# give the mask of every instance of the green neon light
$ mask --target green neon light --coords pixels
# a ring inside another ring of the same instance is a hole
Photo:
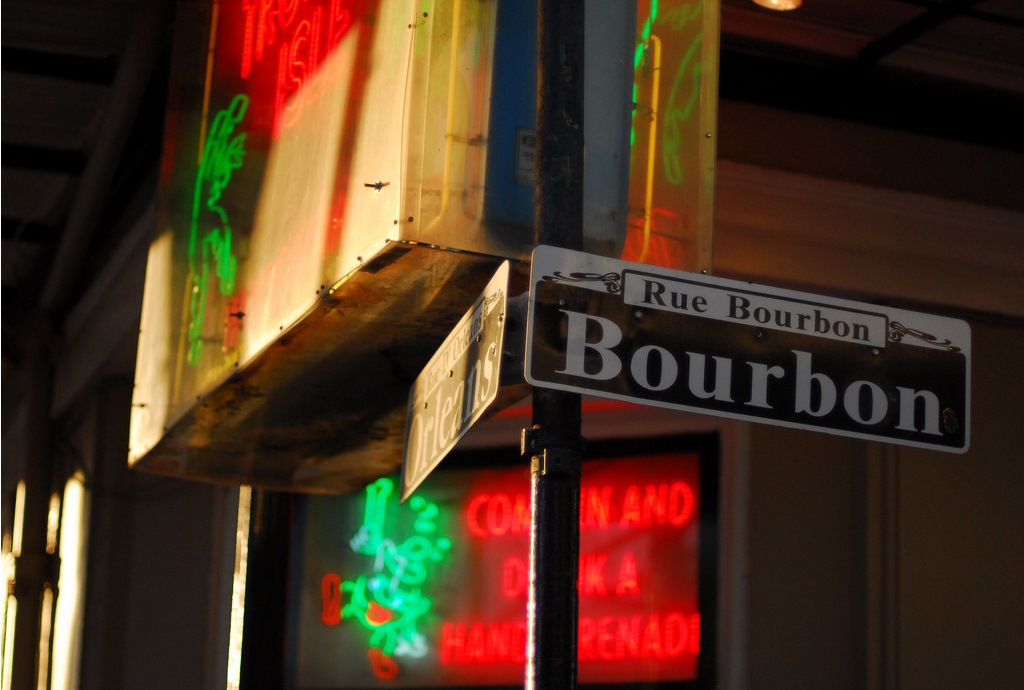
[[[394,496],[394,481],[383,477],[367,487],[363,524],[350,542],[353,552],[373,558],[373,572],[341,582],[341,592],[349,596],[341,611],[342,618],[355,620],[370,631],[371,660],[376,660],[374,671],[380,675],[377,665],[383,663],[390,669],[395,665],[392,657],[421,657],[427,653],[426,639],[418,627],[420,620],[432,607],[432,602],[421,590],[434,566],[444,560],[452,545],[451,540],[437,534],[438,506],[417,495],[408,504],[414,514],[413,535],[399,542],[389,536],[387,520],[389,502]]]
[[[703,30],[695,36],[678,68],[666,103],[663,127],[663,165],[667,179],[673,185],[680,185],[684,178],[682,157],[684,144],[681,132],[683,123],[689,120],[699,102],[700,88],[690,88],[685,94],[685,98],[681,104],[675,103],[680,94],[687,74],[692,74],[694,84],[699,84],[702,67],[698,51],[702,43]]]
[[[188,348],[187,362],[191,365],[198,365],[202,351],[202,332],[205,316],[212,269],[221,295],[230,295],[234,292],[237,273],[237,260],[232,251],[232,230],[227,212],[221,204],[222,194],[229,184],[233,174],[244,163],[246,133],[235,134],[236,127],[244,118],[249,102],[248,96],[240,94],[235,96],[230,105],[216,113],[204,147],[195,184],[188,252],[191,290],[187,336]]]
[[[649,15],[640,34],[640,40],[636,47],[634,55],[634,73],[641,68],[643,64],[648,43],[652,34],[653,26],[657,18],[658,12],[658,0],[652,0]],[[634,78],[632,93],[633,112],[635,118],[638,102],[639,104],[639,93],[638,86]],[[636,136],[635,125],[632,125],[630,132],[630,148],[634,145]]]

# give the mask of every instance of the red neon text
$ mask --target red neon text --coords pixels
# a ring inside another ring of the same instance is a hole
[[[643,491],[636,485],[628,487],[623,505],[620,527],[635,526],[646,527],[656,525],[664,525],[681,526],[690,518],[693,508],[693,492],[685,482],[674,482],[669,484],[648,485]]]
[[[641,659],[669,659],[698,654],[700,649],[700,614],[671,613],[625,616],[581,617],[579,621],[579,660],[623,661]],[[498,623],[446,623],[442,626],[440,648],[442,665],[474,665],[507,663],[524,664],[527,632],[524,621]]]
[[[578,591],[581,597],[603,597],[613,593],[617,596],[633,596],[639,594],[639,582],[636,558],[632,552],[625,552],[619,561],[617,568],[609,564],[609,558],[607,553],[581,554],[579,562]],[[508,599],[526,596],[529,579],[529,567],[526,558],[512,556],[505,559],[502,570],[502,594]],[[607,577],[610,571],[612,578]]]
[[[297,23],[300,0],[243,0],[244,27],[240,66],[240,75],[243,79],[248,78],[252,71],[254,64],[263,60],[268,48],[277,44],[279,31],[285,44],[306,29],[293,29]],[[328,46],[334,46],[351,26],[353,0],[330,0],[329,20],[326,35]],[[306,23],[308,29],[310,22],[299,20],[298,24]],[[321,7],[313,11],[318,16],[321,12]],[[319,29],[319,16],[315,21]]]
[[[441,663],[445,665],[462,664],[488,664],[509,662],[519,664],[524,663],[527,634],[526,626],[524,621],[501,623],[445,623],[442,628],[440,649],[441,653]]]
[[[669,613],[664,615],[654,614],[647,616],[636,615],[628,617],[605,616],[598,618],[580,618],[578,643],[580,660],[666,659],[679,657],[685,654],[695,655],[699,652],[700,614]]]
[[[478,537],[503,536],[510,534],[530,534],[530,505],[528,497],[522,493],[512,495],[500,494],[478,494],[469,501],[466,516],[467,526],[471,534]]]
[[[245,80],[251,75],[256,64],[262,62],[265,56],[276,54],[274,113],[272,129],[273,137],[278,139],[284,127],[294,124],[304,103],[313,97],[302,88],[308,86],[323,59],[337,44],[352,25],[354,0],[330,0],[325,19],[323,7],[295,0],[243,0],[242,9],[244,26],[241,49],[240,76]]]
[[[580,505],[580,529],[599,529],[665,526],[679,527],[687,523],[693,515],[695,504],[693,490],[686,482],[677,481],[657,484],[627,486],[616,495],[615,487],[610,485],[586,487],[581,488]],[[530,503],[526,493],[480,493],[469,500],[466,512],[466,523],[470,534],[481,538],[528,534],[530,527]]]

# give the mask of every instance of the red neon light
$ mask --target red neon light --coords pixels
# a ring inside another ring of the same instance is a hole
[[[350,0],[332,0],[329,21],[329,45],[334,46],[348,30],[352,23],[352,15],[351,6],[355,3]]]
[[[638,595],[640,591],[637,561],[633,552],[624,552],[616,568],[614,562],[609,563],[609,554],[603,553],[581,554],[579,562],[578,591],[581,597],[604,597],[612,593],[618,597]],[[525,558],[510,556],[504,559],[502,566],[501,593],[504,597],[510,599],[523,597],[527,594],[529,571],[528,563]],[[606,576],[612,572],[612,579]]]
[[[648,615],[580,617],[578,639],[578,657],[580,661],[625,661],[629,660],[670,659],[697,655],[699,651],[700,615],[696,613],[669,612],[665,614],[652,613]],[[526,626],[524,621],[502,622],[478,622],[448,622],[442,626],[440,642],[440,658],[443,665],[521,664],[525,662],[526,638]]]
[[[607,588],[605,583],[604,572],[607,560],[607,554],[587,554],[580,557],[580,574],[578,580],[578,588],[581,596],[603,596],[607,594]]]
[[[594,553],[581,555],[578,583],[580,597],[605,597],[611,594],[617,597],[635,596],[640,593],[640,587],[636,555],[630,551],[625,551],[618,560],[611,559],[607,553]]]
[[[338,44],[354,24],[354,11],[360,0],[333,0],[317,3],[300,0],[242,0],[240,7],[240,37],[231,43],[238,51],[235,59],[241,79],[257,81],[273,80],[273,95],[271,132],[274,139],[278,139],[284,129],[296,123],[305,103],[317,96],[308,92],[314,76],[324,59]],[[260,77],[258,66],[269,56],[268,68],[262,71],[267,77]]]
[[[669,659],[696,654],[699,649],[699,614],[685,614],[673,612],[662,615],[654,613],[647,616],[636,615],[627,617],[603,616],[599,618],[580,618],[579,637],[579,657],[580,661],[593,660],[620,661],[630,659]]]
[[[524,664],[527,633],[525,621],[515,621],[500,623],[445,623],[442,628],[440,648],[442,664],[448,665],[511,663]]]
[[[254,63],[262,61],[266,48],[273,46],[276,42],[278,29],[288,29],[295,18],[301,0],[243,0],[242,11],[245,16],[244,22],[245,26],[240,71],[242,79],[247,78],[251,73]]]
[[[580,493],[581,550],[577,583],[580,596],[580,680],[605,683],[695,678],[700,634],[697,564],[698,475],[691,455],[639,456],[624,462],[593,460],[585,467]],[[529,487],[511,472],[494,471],[479,475],[461,499],[460,525],[474,559],[466,574],[477,584],[449,606],[437,636],[439,662],[462,684],[503,683],[517,672],[525,651],[516,635],[524,624],[513,624],[528,595]]]
[[[321,615],[321,619],[324,624],[330,626],[338,625],[341,621],[340,609],[342,596],[341,585],[341,579],[339,575],[334,573],[329,573],[323,577],[321,585],[321,593],[323,605]]]
[[[643,491],[636,485],[628,487],[624,501],[620,526],[650,527],[656,525],[682,526],[692,514],[693,504],[693,493],[689,486],[683,482],[675,482],[671,484],[648,485]]]
[[[307,95],[301,90],[311,81],[319,62],[319,38],[321,27],[322,9],[318,8],[313,12],[312,19],[299,22],[291,40],[283,43],[280,48],[276,86],[273,137],[277,139],[284,128],[295,124]]]
[[[605,486],[601,487],[581,487],[580,514],[581,528],[607,528],[609,524],[612,492],[612,486]]]
[[[393,612],[387,608],[374,601],[369,601],[365,617],[368,623],[373,626],[380,626],[390,621],[393,617]]]
[[[367,655],[370,662],[374,675],[382,680],[390,680],[396,677],[399,671],[399,666],[392,657],[384,653],[378,648],[370,648]]]
[[[623,556],[622,561],[620,565],[618,582],[615,592],[617,596],[635,595],[639,594],[639,588],[636,559],[632,552],[626,552]]]
[[[528,584],[529,571],[526,559],[517,557],[507,557],[504,562],[502,572],[502,594],[507,598],[513,599],[526,595]]]
[[[642,486],[630,485],[616,498],[614,485],[581,487],[580,516],[580,528],[604,530],[614,527],[626,528],[662,526],[682,527],[693,516],[694,495],[690,486],[682,480]],[[465,516],[467,528],[472,535],[482,538],[529,533],[530,517],[529,499],[525,493],[508,494],[502,493],[480,493],[469,499]]]
[[[585,464],[580,495],[579,620],[579,674],[582,683],[638,683],[696,679],[700,644],[699,507],[699,468],[696,454],[666,452],[630,458],[626,461],[595,459]],[[425,629],[426,652],[421,661],[426,687],[509,685],[520,681],[526,654],[526,604],[529,582],[529,481],[520,469],[489,469],[450,473],[448,484],[433,486],[443,523],[453,538],[453,560],[443,589],[434,602],[436,627]],[[374,683],[389,668],[382,657],[375,668],[344,676],[354,687]],[[323,530],[324,553],[336,553],[337,527]],[[333,599],[332,581],[325,581],[323,598],[326,612],[348,600]],[[319,629],[315,635],[344,644],[338,628],[316,623]],[[324,518],[324,526],[353,520],[339,502],[336,523]],[[338,561],[324,559],[319,573],[338,569]]]
[[[494,494],[480,494],[470,499],[466,513],[466,524],[471,534],[480,537],[504,536],[510,534],[530,534],[530,507],[528,498],[523,492],[512,495],[501,493]]]

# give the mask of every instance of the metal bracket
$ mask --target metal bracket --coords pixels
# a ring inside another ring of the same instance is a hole
[[[507,299],[505,328],[500,373],[500,386],[521,386],[526,385],[524,374],[525,360],[527,314],[529,292]]]
[[[575,444],[567,443],[568,440],[544,429],[535,427],[521,430],[521,457],[531,457],[531,472],[543,476],[552,475],[579,476],[585,441],[580,437]]]
[[[563,476],[580,476],[582,453],[575,449],[561,448],[543,449],[541,455],[535,455],[531,457],[531,473],[538,474],[542,476],[556,475]]]

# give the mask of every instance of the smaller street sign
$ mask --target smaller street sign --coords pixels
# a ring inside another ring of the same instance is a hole
[[[410,391],[402,475],[401,500],[405,501],[494,401],[498,393],[509,276],[509,263],[504,261],[473,306],[461,319],[421,372]]]
[[[541,245],[533,254],[526,352],[526,380],[534,385],[663,407],[957,453],[964,453],[969,446],[970,388],[970,325],[954,319],[637,264]]]

